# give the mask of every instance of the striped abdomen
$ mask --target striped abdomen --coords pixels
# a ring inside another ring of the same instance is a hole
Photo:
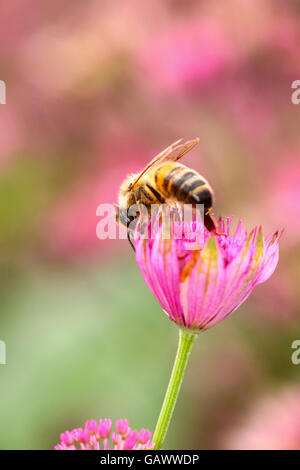
[[[165,199],[174,199],[182,203],[191,204],[204,204],[205,209],[209,209],[213,204],[213,191],[205,178],[195,171],[181,164],[174,162],[167,162],[155,168],[154,176],[156,188]]]

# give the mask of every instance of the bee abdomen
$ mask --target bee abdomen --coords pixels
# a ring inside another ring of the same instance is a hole
[[[172,181],[171,190],[170,192],[172,196],[181,202],[189,204],[203,204],[205,208],[211,208],[213,201],[212,191],[209,186],[206,180],[200,176],[197,172],[187,169],[183,169],[180,173],[176,173]]]
[[[173,162],[168,162],[156,170],[155,177],[155,182],[159,190],[166,200],[169,199],[175,199],[182,203],[191,204],[204,204],[204,208],[210,208],[213,203],[213,193],[207,181],[195,171],[190,169],[183,165]]]

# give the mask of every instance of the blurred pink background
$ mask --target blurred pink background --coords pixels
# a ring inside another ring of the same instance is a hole
[[[21,0],[0,4],[0,79],[5,81],[7,90],[6,105],[0,105],[0,221],[0,260],[2,303],[0,338],[7,342],[9,364],[0,367],[1,382],[5,384],[0,394],[0,411],[5,432],[0,437],[0,448],[52,448],[60,431],[80,424],[83,419],[106,417],[110,408],[131,420],[134,428],[141,426],[153,429],[177,338],[144,285],[126,241],[99,241],[96,236],[96,207],[103,202],[116,202],[119,186],[128,172],[138,171],[157,153],[177,139],[200,136],[200,144],[183,162],[206,176],[216,192],[215,215],[241,217],[248,230],[255,224],[262,224],[265,233],[284,227],[279,265],[273,277],[255,292],[234,317],[205,335],[190,366],[167,446],[173,448],[256,447],[249,437],[254,425],[247,416],[261,399],[266,400],[290,387],[297,395],[300,367],[291,363],[291,342],[300,337],[299,319],[300,227],[300,105],[291,104],[292,82],[300,78],[300,9],[297,1],[202,1],[95,1]],[[143,356],[149,376],[155,377],[162,339],[169,336],[165,364],[156,382],[139,379],[139,366],[134,361],[144,344]],[[70,365],[64,362],[76,350],[86,350],[93,333],[96,339],[88,357],[80,357],[66,383],[52,365],[60,362],[62,371]],[[127,364],[122,363],[122,354],[111,354],[111,347],[124,336],[137,343],[128,348]],[[285,421],[295,428],[286,446],[300,448],[300,420]],[[122,395],[122,385],[135,390],[135,404],[123,398],[119,405],[110,401]],[[261,445],[270,445],[274,429],[258,425]],[[54,378],[39,388],[41,370],[47,371],[50,363]],[[283,395],[278,403],[292,413],[296,402]],[[103,380],[102,359],[107,363],[106,387],[102,387]],[[84,379],[92,397],[79,393]],[[18,415],[25,435],[13,427]],[[86,369],[86,361],[95,361],[95,370]],[[78,336],[73,330],[72,317],[78,326]],[[51,405],[52,390],[58,391]],[[105,335],[108,344],[100,350]],[[124,328],[114,337],[122,322]],[[109,321],[106,330],[99,327]],[[244,432],[235,432],[243,424]],[[26,363],[21,358],[25,349]]]

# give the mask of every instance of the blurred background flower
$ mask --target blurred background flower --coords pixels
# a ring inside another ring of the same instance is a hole
[[[262,399],[252,407],[253,409],[249,412],[249,416],[242,417],[240,425],[230,431],[225,441],[225,447],[230,449],[267,450],[299,450],[300,446],[300,386],[288,388],[276,394],[271,395]]]
[[[217,448],[221,437],[257,398],[288,383],[299,383],[299,368],[290,361],[292,341],[300,338],[299,313],[299,178],[299,107],[291,103],[291,82],[299,78],[299,8],[296,1],[216,1],[174,0],[145,2],[115,0],[62,2],[58,0],[3,2],[0,7],[0,79],[6,81],[7,93],[6,105],[0,105],[0,229],[1,321],[0,337],[7,345],[7,366],[1,366],[0,414],[5,433],[0,433],[0,448],[53,448],[60,431],[83,422],[86,416],[110,415],[113,419],[124,414],[137,426],[153,430],[162,400],[161,391],[169,370],[177,335],[144,285],[127,241],[101,241],[96,238],[96,207],[102,202],[116,202],[117,190],[127,172],[137,171],[155,154],[179,138],[201,137],[200,145],[184,161],[208,178],[216,193],[215,215],[242,217],[248,229],[260,223],[268,233],[284,226],[279,266],[269,282],[257,288],[237,316],[200,336],[187,373],[186,382],[165,448]]]

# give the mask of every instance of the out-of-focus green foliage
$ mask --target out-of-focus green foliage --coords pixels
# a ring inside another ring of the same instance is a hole
[[[4,296],[1,334],[7,345],[7,365],[1,367],[1,414],[6,430],[1,433],[0,448],[48,448],[55,444],[61,430],[81,425],[87,418],[98,417],[127,418],[136,426],[154,428],[170,371],[177,344],[177,328],[172,325],[146,287],[131,255],[100,270],[94,266],[63,270],[34,268],[29,274],[22,273],[12,289]],[[297,381],[297,369],[290,361],[290,328],[270,328],[267,336],[265,329],[261,332],[246,321],[252,312],[245,307],[242,311],[214,329],[200,335],[195,348],[166,445],[170,448],[193,448],[211,446],[225,418],[230,420],[230,412],[235,413],[244,406],[251,395],[284,381]],[[226,416],[217,416],[217,410]]]

